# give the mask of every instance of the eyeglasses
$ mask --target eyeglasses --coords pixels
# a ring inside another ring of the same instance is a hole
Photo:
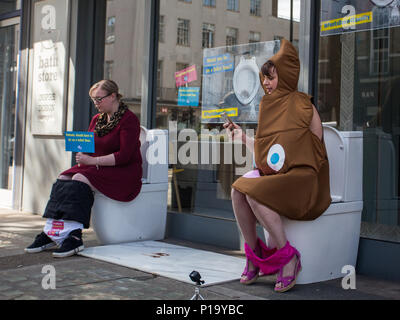
[[[96,97],[92,98],[91,96],[91,100],[94,102],[100,103],[106,98],[112,94],[113,93],[110,93],[105,96],[101,97]]]

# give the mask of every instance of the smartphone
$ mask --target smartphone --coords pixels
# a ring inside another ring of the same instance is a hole
[[[233,122],[229,116],[228,116],[226,112],[223,112],[221,115],[221,117],[225,123],[228,122],[231,124],[233,124]]]

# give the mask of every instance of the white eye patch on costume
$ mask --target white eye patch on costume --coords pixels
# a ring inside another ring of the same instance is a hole
[[[267,156],[267,163],[269,167],[275,171],[278,171],[283,167],[285,159],[285,152],[283,148],[280,144],[274,144],[270,149]]]

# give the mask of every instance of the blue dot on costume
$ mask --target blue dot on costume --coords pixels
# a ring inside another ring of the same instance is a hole
[[[274,153],[271,158],[271,163],[275,165],[277,162],[278,164],[279,159],[279,155],[276,153]]]
[[[275,144],[269,149],[267,157],[267,163],[270,168],[277,172],[283,167],[285,160],[285,152],[283,148],[280,144]]]

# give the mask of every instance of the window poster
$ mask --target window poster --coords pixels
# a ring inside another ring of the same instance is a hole
[[[259,72],[262,65],[280,49],[280,40],[273,41],[252,43],[227,47],[208,48],[203,50],[202,91],[202,114],[201,119],[202,123],[222,123],[221,114],[225,112],[234,121],[238,123],[257,123],[258,117],[259,104],[264,93],[261,86],[259,78]]]
[[[35,2],[33,10],[32,35],[33,58],[31,96],[31,103],[32,107],[31,118],[31,130],[34,135],[63,135],[64,128],[67,80],[68,38],[69,20],[68,0],[46,0]]]

